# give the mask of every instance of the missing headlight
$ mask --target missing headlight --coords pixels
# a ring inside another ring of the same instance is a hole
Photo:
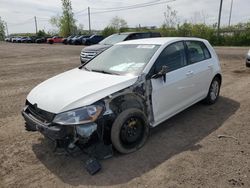
[[[84,138],[86,138],[90,137],[93,133],[94,132],[95,132],[97,128],[97,124],[93,123],[90,123],[88,124],[76,126],[76,130],[77,134]]]

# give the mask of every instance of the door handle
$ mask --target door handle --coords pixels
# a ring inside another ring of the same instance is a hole
[[[186,76],[190,76],[194,74],[194,72],[192,71],[188,71],[186,74]]]
[[[212,64],[210,64],[209,63],[208,68],[212,69]]]

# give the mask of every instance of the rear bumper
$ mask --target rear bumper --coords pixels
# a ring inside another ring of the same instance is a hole
[[[25,111],[25,108],[22,112],[22,114],[25,120],[27,125],[28,125],[30,129],[34,131],[38,131],[42,133],[45,136],[51,139],[52,140],[59,140],[64,139],[67,135],[66,136],[66,132],[62,127],[55,125],[50,124],[52,123],[45,123],[41,122],[38,120],[31,114]]]

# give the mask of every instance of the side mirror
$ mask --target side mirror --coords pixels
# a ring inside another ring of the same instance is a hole
[[[168,71],[168,66],[164,65],[163,65],[160,71],[152,76],[153,79],[156,79],[162,77],[164,78],[164,82],[166,82],[166,74]]]

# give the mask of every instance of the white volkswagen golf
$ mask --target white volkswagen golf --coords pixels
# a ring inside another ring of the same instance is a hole
[[[154,127],[183,110],[202,100],[209,104],[215,103],[218,98],[222,79],[220,66],[216,53],[207,40],[195,38],[152,38],[148,39],[136,40],[119,43],[110,48],[78,68],[65,72],[47,80],[35,87],[29,94],[22,114],[26,122],[26,130],[31,131],[38,131],[54,141],[60,146],[68,149],[72,149],[78,146],[84,150],[97,144],[102,147],[94,147],[102,150],[106,147],[114,148],[121,153],[131,153],[142,147],[148,138],[150,127]]]

